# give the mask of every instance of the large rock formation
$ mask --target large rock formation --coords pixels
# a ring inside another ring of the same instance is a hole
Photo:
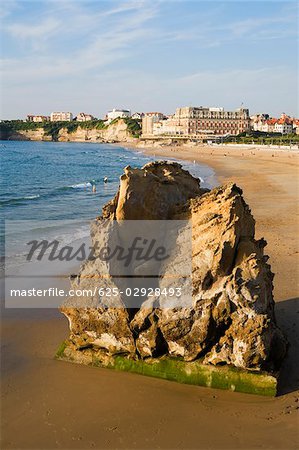
[[[116,142],[120,141],[125,142],[129,142],[133,140],[133,138],[129,130],[127,125],[123,119],[119,119],[119,120],[113,123],[109,124],[106,128],[100,129],[96,128],[96,127],[88,129],[79,126],[75,131],[71,132],[68,131],[67,128],[60,128],[58,135],[58,141],[63,141],[82,142],[86,141],[95,142]]]
[[[99,240],[108,242],[110,226],[116,221],[133,220],[189,220],[192,228],[192,278],[168,277],[168,273],[177,273],[184,260],[190,259],[189,248],[181,237],[177,239],[176,246],[179,250],[166,262],[161,265],[161,274],[157,282],[160,290],[177,287],[192,291],[190,302],[172,305],[167,297],[158,296],[144,299],[139,308],[128,308],[121,294],[108,298],[95,296],[86,300],[79,296],[63,306],[62,311],[70,321],[69,351],[88,353],[101,360],[116,354],[123,354],[130,358],[156,357],[165,354],[191,361],[201,357],[205,364],[227,364],[250,370],[277,370],[286,350],[286,342],[275,321],[272,280],[273,275],[263,251],[266,243],[263,239],[255,240],[255,223],[248,206],[243,199],[241,189],[232,183],[209,191],[200,188],[199,180],[194,178],[177,163],[156,162],[147,164],[141,169],[126,168],[120,179],[120,188],[114,199],[104,206],[102,215],[92,223],[91,234],[94,243]],[[72,282],[73,289],[92,289],[100,283],[103,288],[120,288],[122,281],[112,278],[109,264],[98,257],[95,251],[95,258],[84,263],[78,275]],[[105,300],[110,307],[105,307]]]

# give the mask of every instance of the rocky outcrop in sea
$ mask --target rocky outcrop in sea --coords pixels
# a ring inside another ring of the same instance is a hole
[[[173,253],[154,270],[158,277],[150,277],[149,283],[155,283],[157,295],[141,298],[140,304],[130,307],[121,292],[130,278],[114,277],[114,268],[95,251],[93,258],[84,262],[78,274],[72,281],[72,289],[93,289],[101,284],[104,293],[113,288],[117,294],[113,298],[94,296],[88,299],[77,296],[67,301],[60,310],[69,319],[70,331],[67,350],[69,357],[80,355],[81,361],[93,359],[104,362],[119,354],[131,360],[146,360],[167,356],[189,362],[198,360],[207,365],[228,365],[252,371],[277,371],[286,352],[287,343],[275,320],[275,304],[273,298],[273,274],[264,251],[266,244],[265,239],[255,239],[255,221],[239,187],[232,183],[209,190],[200,188],[200,182],[178,164],[161,161],[147,164],[141,169],[125,168],[120,180],[120,187],[114,198],[103,207],[102,215],[93,221],[90,229],[94,246],[98,242],[109,243],[111,228],[116,223],[137,221],[156,224],[158,220],[180,222],[190,229],[190,234],[177,233]],[[169,292],[170,288],[183,290],[182,303],[179,298],[174,304],[162,292]],[[181,275],[185,262],[191,260],[190,277]],[[135,273],[142,273],[142,264],[134,267]],[[146,277],[139,276],[136,283],[144,283]],[[186,236],[190,236],[191,247],[187,244]]]

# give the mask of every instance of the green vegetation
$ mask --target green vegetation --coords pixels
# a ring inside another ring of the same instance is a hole
[[[117,123],[119,123],[117,122],[121,119],[119,118],[120,117],[116,118],[110,121],[109,125],[113,125]]]
[[[250,144],[255,143],[253,144],[268,145],[272,144],[275,145],[287,145],[299,143],[299,135],[295,134],[282,135],[281,133],[268,133],[256,131],[252,131],[247,133],[245,132],[240,134],[236,136],[232,136],[225,138],[225,142],[241,143],[246,144]]]
[[[35,130],[41,127],[45,122],[38,123],[34,122],[25,122],[21,120],[13,120],[11,121],[4,121],[0,123],[0,128],[6,128],[10,129],[14,131],[29,130]]]
[[[68,133],[72,133],[76,131],[79,127],[82,129],[90,130],[95,128],[98,129],[105,129],[106,126],[103,120],[92,120],[94,121],[80,122],[73,121],[69,122],[47,122],[42,125],[47,135],[51,135],[53,141],[58,141],[59,131],[62,129],[66,129]]]
[[[127,126],[128,130],[133,137],[138,138],[140,137],[142,129],[141,122],[141,120],[129,118],[116,118],[112,120],[109,125],[113,125],[118,123],[122,119]]]
[[[12,133],[20,131],[35,130],[41,127],[40,123],[29,122],[25,122],[21,120],[13,120],[11,121],[2,121],[0,124],[0,139],[4,140],[9,138],[9,137]]]
[[[46,135],[51,136],[53,141],[57,141],[58,139],[60,129],[64,128],[68,122],[47,122],[41,126],[43,128]]]
[[[0,138],[1,140],[5,140],[9,138],[9,136],[12,131],[10,127],[7,123],[3,122],[1,122],[0,125]]]
[[[64,352],[67,346],[67,342],[65,341],[63,341],[60,345],[56,353],[56,358],[62,358],[64,354]]]
[[[99,367],[104,367],[120,371],[124,371],[174,381],[181,383],[204,386],[215,388],[268,396],[275,396],[277,387],[277,379],[270,374],[261,372],[253,372],[240,369],[230,366],[215,366],[203,364],[201,360],[186,362],[178,358],[165,357],[142,360],[135,360],[119,355],[109,358],[100,358],[89,349],[80,351],[73,349],[75,348],[65,340],[56,353],[56,358]]]
[[[129,131],[133,137],[138,138],[140,137],[142,131],[141,120],[129,118],[125,118],[124,121],[125,122],[127,126]]]

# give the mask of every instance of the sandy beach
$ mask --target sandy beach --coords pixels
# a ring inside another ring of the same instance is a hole
[[[214,169],[219,185],[232,181],[242,188],[244,196],[251,209],[256,222],[256,232],[257,238],[264,237],[268,243],[267,251],[270,256],[272,268],[275,274],[275,300],[279,301],[297,297],[299,289],[298,280],[299,270],[298,266],[299,258],[298,238],[299,224],[298,209],[299,187],[299,152],[294,150],[264,149],[253,147],[217,146],[175,147],[158,147],[142,149],[147,154],[152,155],[156,158],[174,158],[207,164]]]
[[[191,386],[124,373],[75,365],[53,359],[56,349],[69,332],[66,319],[56,310],[6,310],[2,306],[1,343],[2,393],[1,405],[2,427],[2,449],[96,448],[101,449],[157,449],[296,449],[299,444],[299,394],[298,356],[299,352],[298,245],[298,171],[299,153],[294,151],[212,147],[178,147],[147,148],[144,152],[159,157],[185,159],[209,165],[213,168],[220,184],[233,181],[240,186],[256,220],[256,236],[268,240],[267,250],[275,277],[274,282],[277,320],[290,342],[289,352],[281,370],[280,395],[274,399]]]

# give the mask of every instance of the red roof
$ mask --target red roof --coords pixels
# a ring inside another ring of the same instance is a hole
[[[282,118],[277,121],[278,124],[292,124],[292,120],[291,119],[286,117],[287,118]]]

